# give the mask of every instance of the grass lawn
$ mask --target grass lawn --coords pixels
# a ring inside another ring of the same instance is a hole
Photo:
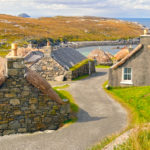
[[[141,130],[136,131],[135,134],[130,137],[129,140],[124,143],[125,144],[120,145],[116,148],[113,149],[116,150],[150,150],[150,128],[148,127],[147,129],[143,130],[142,128],[145,128],[144,125],[150,122],[150,86],[146,86],[144,87],[139,87],[119,88],[110,88],[109,90],[105,89],[105,91],[121,104],[123,106],[127,109],[128,112],[129,124],[128,130],[129,128],[133,128],[138,126],[142,127],[141,128]],[[114,135],[107,138],[102,141],[97,145],[92,148],[92,150],[100,150],[109,143],[116,137],[119,135]],[[108,83],[105,83],[104,86],[105,88],[105,85]]]
[[[130,109],[131,113],[131,124],[134,125],[138,125],[142,123],[146,123],[150,122],[150,86],[147,86],[143,87],[139,87],[121,88],[111,88],[109,91],[110,93],[119,98],[119,100],[122,104],[126,104],[129,109]]]
[[[111,67],[111,66],[99,65],[97,65],[96,68],[106,68],[106,69]]]
[[[74,99],[70,93],[68,91],[64,90],[66,88],[70,86],[68,84],[60,87],[55,87],[53,88],[59,96],[63,99],[68,99],[70,103],[71,110],[72,116],[70,121],[69,119],[66,123],[65,121],[64,124],[68,123],[72,123],[76,121],[77,119],[76,115],[79,109],[78,105],[76,104]]]

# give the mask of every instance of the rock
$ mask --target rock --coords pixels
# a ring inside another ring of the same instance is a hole
[[[29,103],[32,104],[36,104],[37,103],[37,99],[35,98],[33,98],[29,100]]]
[[[29,15],[25,13],[22,13],[17,16],[25,18],[30,18],[30,16]]]
[[[1,124],[0,126],[0,130],[5,129],[8,127],[8,124]]]
[[[20,127],[20,125],[19,121],[11,121],[9,124],[9,128],[12,129],[16,129]]]
[[[3,133],[3,135],[15,134],[15,130],[5,130]]]
[[[13,67],[17,69],[17,68],[20,69],[25,67],[23,63],[18,62],[14,62],[13,65]]]
[[[108,84],[104,87],[109,90],[110,88],[110,86]]]
[[[12,93],[13,94],[9,93],[11,94],[5,94],[6,99],[7,98],[16,97],[16,94]]]
[[[15,69],[9,69],[8,76],[14,76],[18,75],[18,71]]]
[[[20,133],[26,133],[27,132],[26,128],[19,128],[18,131]]]
[[[64,81],[64,75],[62,75],[55,77],[55,79],[53,80],[58,81]]]
[[[15,111],[14,112],[15,115],[20,115],[21,113],[21,111],[19,110],[17,110]]]
[[[20,104],[20,100],[18,99],[11,99],[10,102],[10,104],[15,105],[13,106],[18,105]]]

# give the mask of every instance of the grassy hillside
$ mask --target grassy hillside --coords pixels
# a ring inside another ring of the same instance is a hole
[[[89,41],[110,40],[114,40],[122,38],[125,39],[136,37],[138,37],[141,33],[141,27],[135,24],[117,20],[113,19],[106,19],[95,17],[62,17],[42,18],[34,19],[36,18],[24,18],[7,15],[2,15],[1,13],[0,18],[0,48],[8,48],[10,43],[17,40],[22,44],[26,43],[25,40],[36,39],[51,38],[55,41],[57,40],[64,41],[62,40],[75,41]]]

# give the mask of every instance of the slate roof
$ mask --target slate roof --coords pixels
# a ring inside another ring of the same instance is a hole
[[[76,50],[72,48],[66,47],[67,48],[62,48],[52,51],[52,54],[51,55],[53,59],[54,59],[62,66],[67,70],[83,60],[87,58],[81,54],[81,53]]]
[[[25,61],[25,62],[32,63],[36,62],[42,58],[43,56],[44,58],[44,56],[43,52],[39,51],[34,51],[30,52],[30,54],[24,57]]]

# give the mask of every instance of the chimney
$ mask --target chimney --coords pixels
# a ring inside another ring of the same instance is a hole
[[[150,45],[150,33],[148,28],[144,29],[144,35],[141,35],[140,38],[140,43],[144,45]]]
[[[25,70],[24,58],[22,57],[17,55],[17,45],[16,43],[14,44],[13,42],[12,47],[12,52],[11,54],[13,55],[5,57],[7,58],[7,71],[8,77],[11,77],[15,79],[18,79],[19,77],[24,78]]]
[[[11,45],[12,53],[13,56],[17,56],[17,49],[18,47],[16,43],[12,43]]]
[[[147,28],[145,29],[144,30],[144,35],[148,35],[149,31],[149,29]]]
[[[52,48],[50,42],[51,41],[47,41],[47,46],[45,46],[44,51],[45,49],[44,56],[45,57],[51,57]]]

